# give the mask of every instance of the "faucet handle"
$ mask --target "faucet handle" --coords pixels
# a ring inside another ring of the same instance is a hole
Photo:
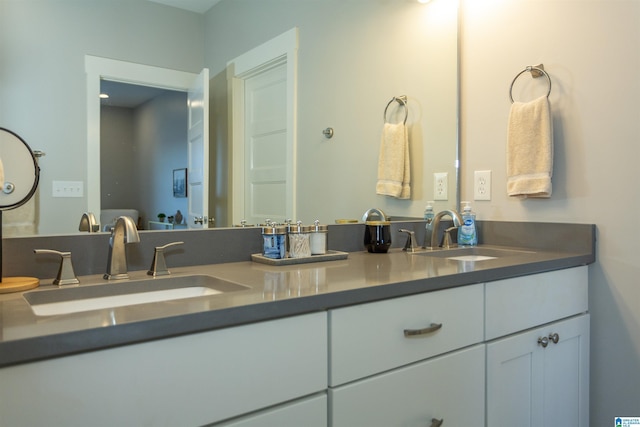
[[[403,249],[405,251],[412,252],[410,253],[416,252],[418,248],[415,236],[415,232],[411,230],[403,229],[399,229],[399,232],[403,233],[407,233],[407,240]]]
[[[76,285],[80,283],[74,272],[74,271],[71,259],[71,252],[62,252],[54,250],[44,249],[35,249],[34,254],[52,254],[61,256],[61,261],[58,273],[56,279],[54,279],[53,284],[58,286],[69,285]]]
[[[181,241],[176,242],[172,242],[162,246],[155,247],[153,260],[150,268],[147,274],[154,277],[158,276],[169,275],[170,273],[166,265],[166,262],[164,254],[164,250],[170,247],[183,244],[185,243]]]
[[[448,228],[444,231],[442,248],[443,247],[445,249],[449,249],[453,247],[457,247],[458,246],[456,243],[452,243],[451,235],[450,233],[458,228],[458,227],[454,226]]]

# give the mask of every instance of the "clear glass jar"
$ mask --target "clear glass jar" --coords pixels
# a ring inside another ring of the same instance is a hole
[[[315,220],[313,226],[311,227],[310,238],[311,255],[323,255],[327,253],[328,247],[328,225],[319,225],[319,220]]]
[[[290,257],[289,242],[290,241],[289,236],[291,229],[291,227],[295,225],[292,223],[292,219],[286,219],[284,224],[286,231],[286,237],[285,241],[286,249],[286,257],[288,258]]]
[[[292,258],[299,258],[311,256],[310,241],[310,235],[311,227],[301,225],[301,221],[298,221],[297,225],[293,225],[289,228],[289,232],[288,236],[289,240],[289,256]]]

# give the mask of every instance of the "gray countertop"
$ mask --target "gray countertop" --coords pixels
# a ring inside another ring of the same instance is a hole
[[[475,262],[461,261],[422,254],[410,254],[396,248],[385,254],[350,252],[347,259],[285,266],[274,266],[248,261],[175,268],[171,269],[173,275],[206,274],[245,285],[248,289],[211,296],[54,316],[36,316],[21,293],[0,295],[0,367],[78,353],[210,330],[391,298],[589,264],[595,260],[594,248],[590,247],[582,251],[566,251],[518,248],[509,248],[520,251],[499,258]],[[80,277],[82,287],[106,283],[100,275]],[[147,279],[146,271],[133,271],[129,280]],[[52,285],[40,285],[40,290],[53,289]]]

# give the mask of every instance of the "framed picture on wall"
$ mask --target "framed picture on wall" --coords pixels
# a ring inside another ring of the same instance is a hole
[[[181,169],[173,169],[173,196],[175,197],[182,198],[187,197],[187,171],[186,167]]]

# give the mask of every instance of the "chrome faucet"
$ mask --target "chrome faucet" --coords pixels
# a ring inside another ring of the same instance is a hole
[[[445,210],[436,214],[433,220],[425,226],[425,240],[424,247],[427,249],[435,249],[441,246],[440,242],[444,240],[444,235],[441,240],[438,237],[438,231],[441,219],[445,216],[450,216],[453,221],[454,228],[462,226],[463,222],[462,218],[459,213],[454,210]],[[447,242],[446,247],[448,247],[450,243],[450,239],[446,239]],[[452,230],[448,229],[445,233],[446,234]]]
[[[125,246],[129,243],[138,243],[140,239],[135,223],[132,218],[125,216],[118,217],[112,230],[109,242],[109,248],[107,264],[107,271],[103,277],[109,280],[126,279],[129,277],[127,273],[127,264]]]
[[[82,214],[79,226],[79,231],[88,232],[90,233],[99,231],[100,226],[97,221],[95,215],[91,212],[86,212]]]

